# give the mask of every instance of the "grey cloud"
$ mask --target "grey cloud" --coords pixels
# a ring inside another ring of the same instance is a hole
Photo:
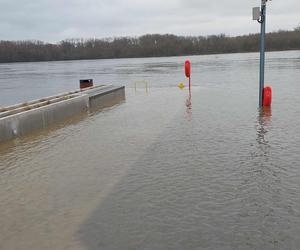
[[[234,35],[258,32],[259,26],[251,20],[251,10],[253,6],[259,5],[259,1],[240,1],[236,0],[218,1],[190,0],[153,0],[149,1],[133,0],[41,0],[37,1],[21,0],[0,0],[0,39],[12,39],[16,40],[31,39],[47,40],[52,42],[72,37],[106,37],[132,35],[139,35],[147,33],[172,33],[182,35],[205,35],[219,33]],[[287,0],[283,1],[275,0],[268,5],[269,19],[268,30],[289,29],[297,26],[300,22],[300,16],[298,12],[300,5],[299,0]]]

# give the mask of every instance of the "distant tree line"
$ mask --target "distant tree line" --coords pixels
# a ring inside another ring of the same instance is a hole
[[[126,37],[103,39],[70,39],[62,41],[56,44],[45,43],[40,41],[0,41],[0,63],[9,62],[21,62],[42,61],[65,60],[96,59],[121,58],[148,57],[195,55],[225,53],[252,52],[259,51],[259,34],[252,34],[234,37],[230,37],[223,34],[204,37],[205,36],[178,36],[167,34],[163,35],[155,34],[149,34],[139,37]],[[300,26],[292,31],[280,31],[267,34],[266,43],[266,48],[268,51],[289,50],[300,50]]]

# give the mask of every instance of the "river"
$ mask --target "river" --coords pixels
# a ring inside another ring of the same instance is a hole
[[[126,86],[126,100],[113,107],[68,121],[64,124],[0,145],[0,249],[108,249],[147,249],[151,250],[180,249],[300,249],[300,135],[299,131],[300,91],[300,51],[267,53],[266,70],[266,82],[273,87],[273,104],[271,109],[258,110],[258,79],[259,53],[198,56],[188,57],[192,64],[192,92],[190,98],[187,89],[181,90],[176,86],[181,82],[187,83],[183,71],[184,57],[30,63],[0,64],[0,105],[5,106],[78,88],[80,78],[93,78],[97,84],[109,83]]]

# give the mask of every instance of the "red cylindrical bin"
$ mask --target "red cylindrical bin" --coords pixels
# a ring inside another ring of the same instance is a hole
[[[191,65],[189,60],[188,59],[185,63],[185,74],[187,78],[190,78],[191,70]]]
[[[80,80],[80,89],[89,88],[89,87],[93,87],[93,79],[83,79],[85,80]]]
[[[268,107],[271,106],[272,100],[272,88],[269,86],[268,86],[264,88],[263,95],[263,105],[264,107]]]

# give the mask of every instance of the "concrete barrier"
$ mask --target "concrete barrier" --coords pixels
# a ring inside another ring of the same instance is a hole
[[[112,86],[105,89],[99,91],[95,91],[86,93],[89,97],[89,103],[90,111],[94,111],[104,109],[102,108],[110,107],[124,100],[125,100],[125,87],[119,87],[117,88]]]
[[[50,98],[45,98],[38,101],[34,101],[30,102],[25,105],[20,105],[20,104],[3,109],[0,113],[0,142],[10,140],[20,136],[22,136],[34,131],[43,129],[55,124],[59,123],[76,115],[92,110],[101,109],[117,103],[120,101],[125,99],[125,87],[103,86],[100,87],[95,87],[88,89],[85,91],[76,91],[63,94]]]

